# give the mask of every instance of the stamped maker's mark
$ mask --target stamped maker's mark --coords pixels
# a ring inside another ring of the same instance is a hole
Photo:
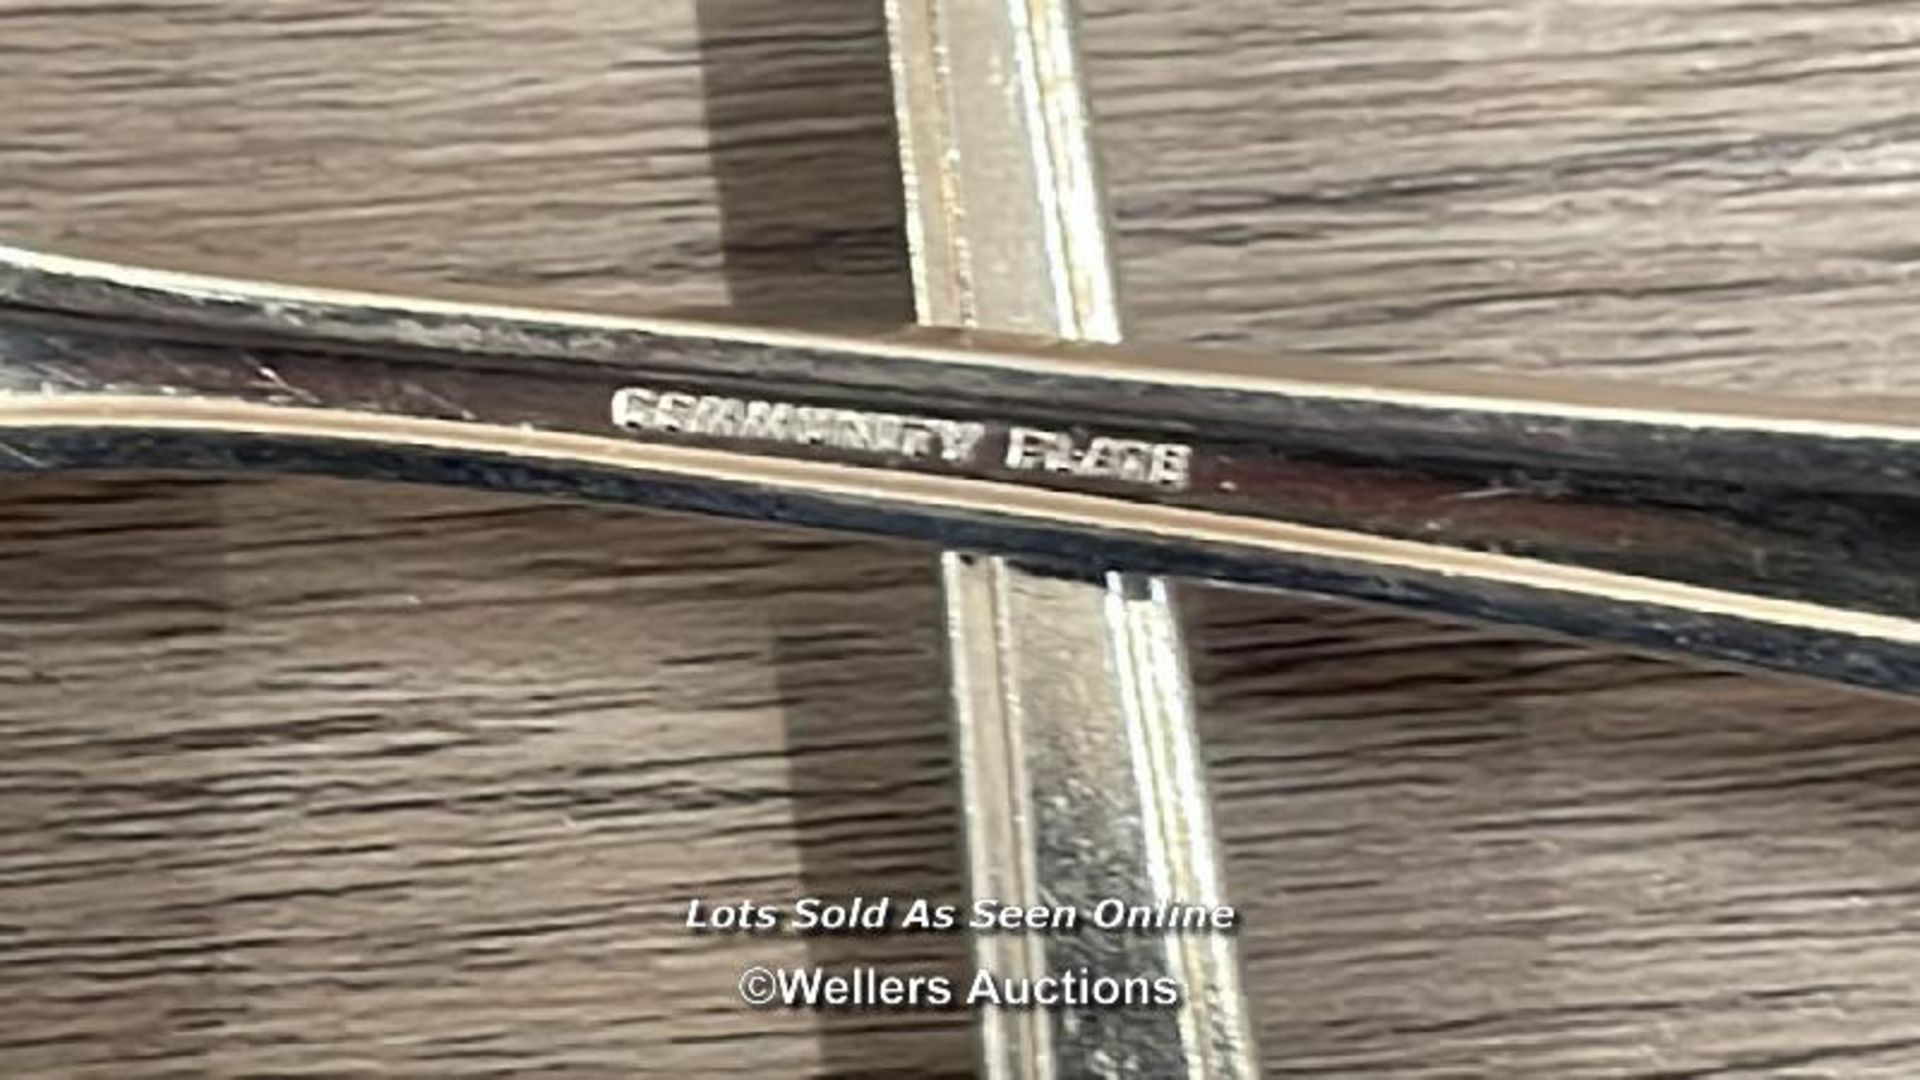
[[[920,415],[891,413],[643,387],[623,387],[614,393],[611,404],[612,423],[627,431],[651,434],[675,434],[724,440],[829,449],[961,467],[976,466],[990,426],[986,423]],[[993,425],[1005,430],[1005,454],[997,464],[1007,470],[1137,484],[1164,490],[1186,490],[1191,484],[1192,449],[1185,444],[1072,433],[1017,425]]]
[[[670,433],[797,446],[813,446],[918,460],[936,459],[954,465],[969,464],[987,428],[982,423],[930,417],[798,404],[791,402],[631,387],[616,390],[612,402],[613,423],[630,431]]]
[[[1119,480],[1168,490],[1183,491],[1191,486],[1192,449],[1187,444],[1098,436],[1081,439],[1067,432],[1016,426],[1009,429],[1005,462],[1007,468],[1107,480]]]

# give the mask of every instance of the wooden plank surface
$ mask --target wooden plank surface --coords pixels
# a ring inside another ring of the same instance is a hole
[[[1231,889],[1248,910],[1243,952],[1264,1061],[1272,1075],[1578,1077],[1909,1077],[1920,1074],[1920,926],[1914,866],[1920,853],[1920,709],[1756,676],[1729,676],[1323,606],[1211,593],[1198,596],[1207,746],[1215,765]],[[1410,364],[1541,370],[1806,393],[1920,392],[1920,319],[1910,301],[1920,260],[1914,83],[1901,73],[1920,60],[1920,20],[1900,3],[1459,2],[1139,3],[1089,0],[1087,43],[1136,321],[1148,334]]]
[[[694,937],[679,924],[688,898],[778,900],[883,888],[957,900],[960,886],[931,558],[918,550],[685,519],[440,492],[314,483],[114,480],[13,483],[0,501],[0,674],[8,690],[0,719],[0,1072],[10,1076],[517,1076],[967,1074],[970,1039],[961,1015],[749,1013],[734,998],[736,976],[751,963],[961,963],[957,938],[815,939]],[[33,240],[493,285],[650,310],[742,302],[758,315],[901,322],[908,312],[883,41],[873,4],[656,4],[294,1],[289,3],[0,5],[0,221]]]
[[[917,549],[637,513],[338,483],[66,478],[12,482],[0,496],[0,988],[0,1071],[17,1076],[966,1075],[964,1016],[745,1013],[731,997],[737,971],[754,962],[958,965],[954,939],[754,940],[691,936],[676,924],[685,897],[960,892],[931,562]],[[1242,946],[1268,1073],[1359,1076],[1908,1077],[1919,1071],[1920,730],[1914,706],[1321,604],[1196,590],[1189,598],[1231,883],[1247,914]],[[1815,391],[1917,391],[1909,276],[1920,249],[1910,79],[1920,22],[1894,3],[1143,3],[1089,0],[1085,36],[1135,322],[1145,336],[1321,351],[1365,361],[1531,368]],[[850,0],[568,0],[0,2],[0,233],[38,242],[497,286],[648,311],[735,303],[763,319],[900,322],[907,308],[878,3]]]

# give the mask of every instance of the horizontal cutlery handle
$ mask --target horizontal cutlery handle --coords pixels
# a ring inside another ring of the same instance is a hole
[[[0,463],[13,468],[257,468],[460,484],[582,497],[916,538],[1054,563],[1176,575],[1359,599],[1904,692],[1920,689],[1920,410],[1479,376],[1446,377],[1192,350],[1142,350],[920,331],[857,338],[302,287],[149,270],[0,248]]]

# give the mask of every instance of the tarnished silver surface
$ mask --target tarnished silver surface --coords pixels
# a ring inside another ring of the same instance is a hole
[[[1174,606],[1160,581],[1123,575],[1059,576],[997,557],[944,554],[950,665],[972,892],[1018,905],[1219,902],[1222,891]],[[921,323],[1023,332],[1084,341],[1117,341],[1122,323],[1067,1],[889,0],[888,12],[917,304]],[[1175,977],[1187,991],[1177,1009],[984,1010],[979,1019],[984,1075],[1001,1080],[1110,1076],[1241,1077],[1255,1072],[1231,939],[1219,934],[1132,934],[1087,930],[974,935],[979,967],[1022,979],[1077,970],[1113,976]],[[1008,430],[1002,465],[1174,489],[1189,487],[1189,449],[1179,442],[1113,441],[1099,448],[1067,431],[1020,427]]]
[[[960,745],[966,757],[970,868],[977,893],[1026,905],[1064,905],[1091,912],[1104,901],[1144,906],[1225,904],[1190,718],[1192,714],[1180,638],[1164,585],[1155,578],[1116,574],[1089,581],[1021,571],[1004,559],[950,555],[944,561],[952,648],[961,717]],[[995,1011],[982,1015],[985,1074],[995,1077],[1231,1077],[1254,1075],[1231,935],[1216,932],[1120,932],[1083,928],[1071,934],[978,934],[976,956],[982,967],[1020,978],[1080,971],[1119,979],[1171,977],[1185,989],[1178,1008]]]
[[[1912,403],[1785,400],[1667,388],[1383,371],[1208,350],[1143,350],[923,329],[859,338],[292,286],[142,269],[0,248],[0,465],[17,469],[139,467],[294,470],[541,492],[905,536],[1080,569],[1174,574],[1378,602],[1904,692],[1920,689],[1920,407]],[[984,429],[962,460],[900,455],[866,440],[772,440],[619,426],[613,403],[635,386],[713,398],[808,403],[870,428],[884,415],[939,418]],[[1101,441],[1186,445],[1190,485],[1176,490],[1083,468]],[[1007,463],[1021,429],[1067,431],[1078,448],[1058,469]]]

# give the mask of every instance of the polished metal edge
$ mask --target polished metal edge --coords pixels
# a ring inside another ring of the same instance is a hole
[[[1015,402],[1036,387],[1070,395],[1107,394],[1095,414],[1179,417],[1198,423],[1249,418],[1245,406],[1292,401],[1311,412],[1338,408],[1511,419],[1526,424],[1561,422],[1852,439],[1920,440],[1920,400],[1785,397],[1623,381],[1499,375],[1326,361],[1295,354],[1063,341],[1054,333],[1009,333],[936,327],[856,335],[524,305],[478,289],[463,297],[320,285],[146,266],[0,244],[0,306],[208,328],[223,334],[252,330],[295,335],[317,343],[419,348],[445,354],[463,368],[485,367],[489,356],[521,366],[546,358],[577,366],[676,373],[703,379],[737,375],[818,383],[861,394],[903,385],[922,393],[988,397],[1006,388]]]
[[[1920,691],[1920,625],[1915,620],[1741,594],[1507,556],[1017,485],[888,471],[457,420],[195,397],[0,394],[0,469],[181,469],[304,473],[475,486],[914,538],[1092,571],[1104,566],[1362,600],[1482,621],[1517,624],[1572,638],[1607,642],[1907,693]]]
[[[949,552],[942,558],[952,693],[972,895],[1027,907],[1061,904],[1089,910],[1104,899],[1144,905],[1224,903],[1175,603],[1162,582],[1128,575],[1061,576],[998,557]],[[888,15],[917,307],[921,323],[1109,342],[1120,337],[1120,306],[1072,35],[1073,12],[1065,0],[982,3],[948,0],[889,0]],[[1044,932],[975,935],[975,963],[1001,975],[1028,979],[1078,970],[1119,978],[1174,978],[1185,992],[1176,1008],[1152,1011],[987,1009],[978,1018],[984,1075],[1003,1080],[1090,1076],[1244,1077],[1255,1072],[1231,937],[1135,935],[1084,930],[1068,939]],[[1165,490],[1190,487],[1192,451],[1187,444],[1012,424],[993,444],[1002,468]],[[928,418],[908,417],[883,427],[898,453],[908,432],[927,431],[909,457],[956,445]],[[987,443],[985,428],[962,435],[970,446]]]
[[[464,369],[486,368],[492,357],[521,369],[546,358],[569,366],[681,374],[698,380],[735,376],[864,394],[905,387],[915,394],[1023,402],[1042,392],[1093,404],[1091,418],[1259,422],[1286,402],[1307,420],[1322,415],[1466,416],[1527,426],[1561,423],[1850,440],[1920,441],[1920,400],[1789,398],[1689,387],[1337,363],[1297,355],[1060,341],[1054,336],[926,327],[854,336],[777,328],[516,305],[490,294],[463,299],[304,284],[139,266],[0,244],[0,306],[197,327],[225,335],[249,331],[296,335],[314,343],[431,350]]]
[[[543,487],[572,494],[906,536],[1092,571],[1113,568],[1336,595],[1907,692],[1920,682],[1920,410],[1890,402],[1871,407],[1714,396],[1655,403],[1644,388],[1606,387],[1550,395],[1519,379],[1503,399],[1480,399],[1464,384],[1441,398],[1388,383],[1358,395],[1351,369],[1329,384],[1240,376],[1237,389],[1173,379],[1178,352],[1157,358],[1151,379],[1101,345],[1051,346],[1031,339],[948,336],[940,344],[633,322],[583,331],[581,317],[465,310],[389,297],[362,309],[293,288],[226,280],[216,290],[142,270],[23,257],[0,266],[0,465],[18,468],[161,466],[281,468],[325,456],[332,471],[379,476],[365,461],[398,454],[434,479],[524,490],[523,475],[499,463],[578,468],[581,483],[548,475]],[[615,407],[633,389],[685,394],[695,401],[795,403],[849,420],[856,434],[767,439],[713,428],[670,432]],[[961,460],[889,451],[886,416],[980,425]],[[1145,483],[1142,448],[1175,443],[1192,451],[1185,484]],[[1008,464],[1022,429],[1071,433],[1068,452]],[[263,441],[312,451],[238,458],[219,447]],[[447,445],[475,467],[421,469],[421,456]]]

